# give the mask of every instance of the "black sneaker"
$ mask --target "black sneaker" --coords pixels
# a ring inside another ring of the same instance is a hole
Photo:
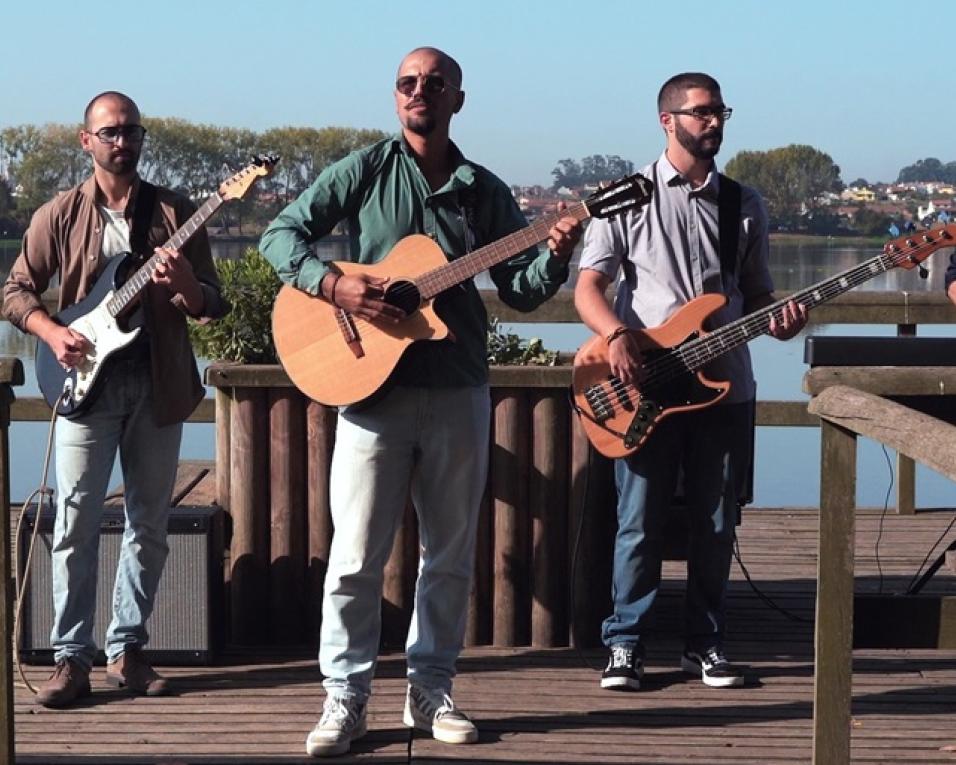
[[[744,673],[742,668],[732,664],[726,659],[721,648],[716,646],[699,653],[688,649],[684,651],[681,661],[681,667],[685,672],[700,677],[705,684],[711,687],[735,687],[744,685]]]
[[[634,647],[627,645],[616,645],[611,647],[609,660],[606,668],[603,672],[600,686],[605,689],[624,691],[635,691],[640,689],[640,680],[643,674],[643,660]]]

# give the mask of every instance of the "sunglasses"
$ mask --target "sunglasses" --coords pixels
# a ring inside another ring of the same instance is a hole
[[[142,141],[146,133],[146,129],[142,125],[129,124],[131,125],[114,126],[104,127],[96,131],[91,131],[91,134],[96,136],[102,142],[108,144],[114,144],[121,136],[127,141],[137,143]]]
[[[409,97],[413,95],[420,79],[422,82],[422,92],[426,95],[437,95],[443,93],[446,88],[458,89],[456,86],[446,81],[441,75],[426,74],[428,75],[410,75],[399,77],[396,81],[395,87],[398,92],[404,96]]]

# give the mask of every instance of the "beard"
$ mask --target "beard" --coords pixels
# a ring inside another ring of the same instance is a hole
[[[722,129],[714,129],[695,137],[683,128],[679,122],[675,122],[675,135],[680,145],[693,157],[700,160],[711,160],[719,151],[722,141]]]
[[[138,164],[140,153],[136,148],[128,149],[126,154],[110,154],[102,158],[94,156],[96,163],[103,169],[112,174],[119,175],[127,175],[135,170]]]
[[[437,123],[434,114],[429,111],[418,111],[416,112],[406,112],[404,125],[407,129],[416,134],[424,137],[430,135],[435,129]],[[417,105],[424,102],[412,102],[409,107]]]

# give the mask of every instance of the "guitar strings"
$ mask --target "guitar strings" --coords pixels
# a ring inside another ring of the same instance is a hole
[[[881,254],[830,278],[822,285],[811,286],[773,304],[758,315],[753,314],[742,317],[705,336],[669,350],[665,355],[648,363],[641,384],[642,388],[662,384],[701,367],[704,363],[760,334],[765,334],[769,329],[769,317],[782,318],[782,309],[792,300],[805,303],[812,308],[876,276],[870,267],[879,264],[885,272],[902,265],[913,255],[929,245],[939,248],[939,240],[929,240],[923,243]],[[632,382],[625,384],[617,377],[599,384],[602,390],[617,397],[618,402],[610,401],[611,411],[616,412],[626,406],[619,399],[626,398],[629,406],[633,406],[632,392],[639,401],[640,393]],[[841,282],[853,282],[846,288]],[[725,341],[725,336],[730,336],[731,340]],[[715,346],[721,346],[716,354]]]

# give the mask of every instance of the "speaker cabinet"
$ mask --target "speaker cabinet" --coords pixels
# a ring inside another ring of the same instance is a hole
[[[146,648],[154,662],[165,664],[210,664],[221,645],[225,623],[223,589],[223,514],[220,508],[176,506],[170,512],[167,541],[169,552],[152,614],[147,624],[150,639]],[[54,654],[49,640],[53,621],[51,558],[54,518],[54,510],[46,508],[41,518],[39,534],[35,544],[19,628],[20,659],[26,663],[52,663]],[[101,528],[94,627],[94,639],[100,647],[98,662],[106,661],[102,646],[112,616],[111,601],[125,521],[122,508],[109,507],[104,512]],[[20,537],[17,541],[19,582],[23,578],[27,551],[36,521],[34,508],[30,508],[21,527]]]

